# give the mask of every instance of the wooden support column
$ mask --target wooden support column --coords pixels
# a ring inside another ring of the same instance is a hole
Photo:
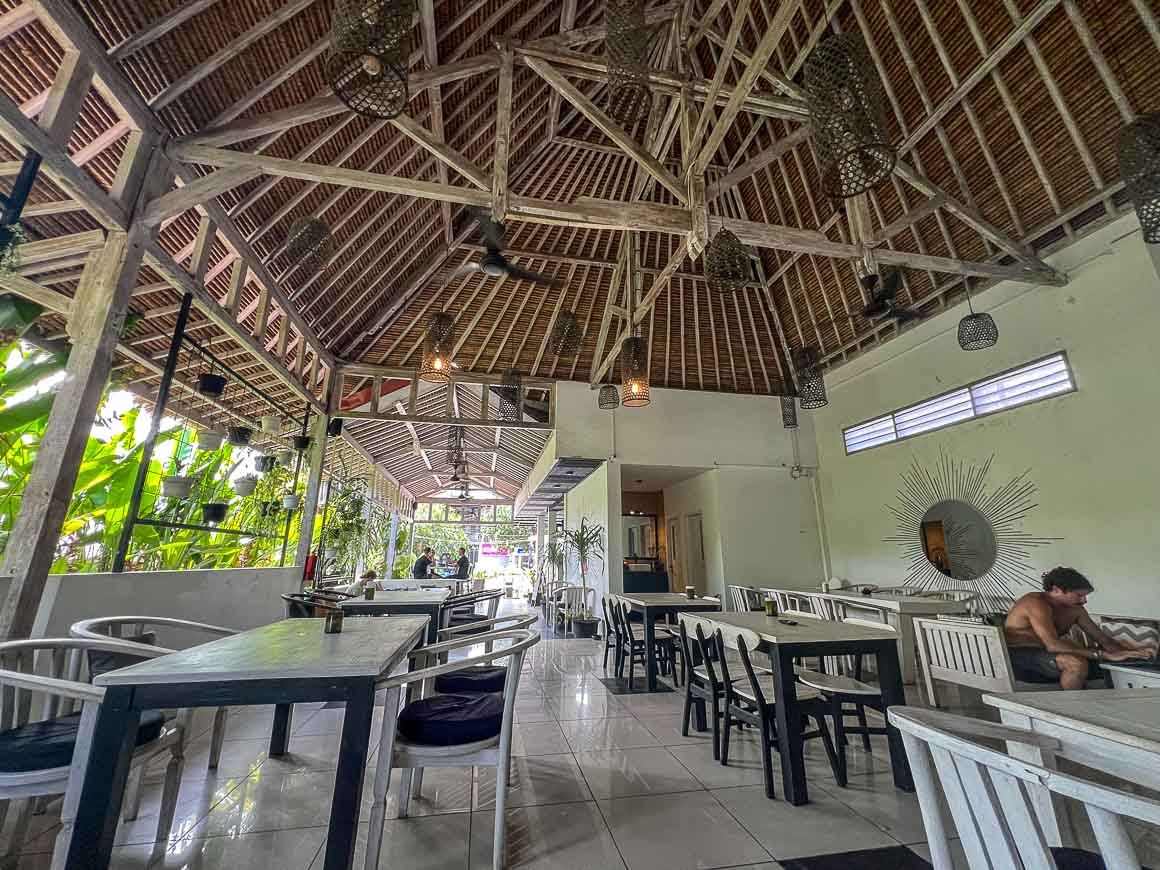
[[[64,379],[57,389],[40,448],[9,538],[2,572],[12,577],[7,597],[0,608],[0,638],[6,641],[30,636],[56,550],[96,411],[111,371],[116,346],[144,252],[147,230],[139,225],[129,233],[111,231],[103,249],[89,260],[78,288],[69,325],[73,341]]]
[[[319,413],[313,417],[310,434],[311,444],[308,457],[309,467],[294,565],[304,567],[311,548],[314,527],[325,463],[328,415]]]
[[[510,44],[505,44],[503,48],[499,78],[497,106],[495,148],[493,172],[492,207],[492,220],[503,224],[507,214],[509,198],[508,185],[508,168],[511,139],[513,69],[514,58]]]

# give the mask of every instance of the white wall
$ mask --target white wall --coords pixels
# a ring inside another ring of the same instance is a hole
[[[1098,588],[1091,605],[1098,611],[1160,616],[1155,548],[1160,480],[1155,451],[1160,429],[1160,282],[1133,216],[1102,229],[1050,258],[1053,265],[1070,274],[1066,287],[1037,287],[1006,282],[983,293],[975,307],[993,312],[1001,332],[997,347],[967,354],[958,348],[955,331],[965,305],[940,315],[826,376],[830,405],[814,413],[833,575],[869,582],[898,583],[906,569],[896,545],[882,542],[895,529],[886,507],[913,458],[933,466],[941,449],[954,459],[982,461],[995,454],[990,481],[997,486],[1026,469],[1039,491],[1024,527],[1027,534],[1064,539],[1032,554],[1034,574],[1057,564],[1071,564],[1089,576]],[[1067,351],[1079,391],[847,457],[843,446],[841,429],[1059,350]]]
[[[675,591],[687,585],[696,585],[689,568],[693,548],[689,532],[689,517],[697,514],[701,516],[705,565],[705,585],[699,592],[718,595],[723,588],[725,575],[724,546],[721,527],[721,514],[718,496],[718,472],[708,471],[670,486],[663,491],[667,524],[677,523],[677,540],[668,537],[669,554],[670,585]],[[680,576],[676,576],[672,569],[674,558],[680,563]]]
[[[582,519],[587,519],[588,523],[601,525],[605,531],[605,551],[603,561],[592,560],[589,566],[588,585],[596,590],[593,606],[594,614],[602,615],[601,600],[608,591],[622,591],[621,567],[622,563],[621,541],[619,530],[621,512],[620,497],[620,472],[618,463],[605,462],[566,495],[564,505],[564,528],[579,528]],[[567,564],[567,573],[570,583],[581,584],[580,567],[570,555]],[[612,586],[609,581],[610,572],[612,576]]]
[[[284,618],[285,606],[280,594],[298,591],[301,585],[302,567],[281,568],[201,570],[50,575],[32,633],[33,637],[68,636],[69,626],[82,619],[118,615],[166,616],[238,629],[248,629]]]

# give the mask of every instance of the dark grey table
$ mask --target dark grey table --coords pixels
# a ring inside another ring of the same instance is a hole
[[[95,723],[89,759],[65,866],[73,870],[105,870],[109,864],[141,713],[146,710],[237,705],[276,705],[269,755],[285,754],[292,703],[343,700],[345,709],[325,855],[325,870],[347,870],[351,867],[369,747],[377,681],[387,676],[421,642],[428,624],[428,617],[406,616],[394,618],[348,620],[341,634],[325,634],[323,619],[289,619],[101,675],[93,682],[107,689]]]
[[[629,604],[632,610],[642,614],[645,638],[647,685],[648,692],[657,692],[657,667],[655,647],[655,622],[658,617],[663,617],[682,612],[692,612],[719,611],[721,607],[720,602],[697,598],[691,599],[680,593],[631,593],[629,594],[617,594],[619,598]]]
[[[368,600],[362,597],[353,598],[338,602],[345,616],[424,615],[429,617],[426,642],[432,644],[437,642],[439,629],[443,627],[446,615],[443,611],[443,604],[450,595],[450,590],[442,589],[376,591],[374,599]]]

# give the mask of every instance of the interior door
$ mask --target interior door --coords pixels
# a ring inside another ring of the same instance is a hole
[[[687,573],[687,584],[695,587],[699,596],[706,593],[706,578],[702,515],[696,514],[687,517],[688,544]]]
[[[679,529],[679,519],[675,518],[669,521],[667,541],[668,547],[668,571],[670,579],[670,589],[677,591],[682,591],[684,586],[682,564]]]

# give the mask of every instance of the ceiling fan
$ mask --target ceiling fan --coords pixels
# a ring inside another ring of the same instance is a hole
[[[897,307],[895,300],[901,285],[901,271],[896,268],[883,268],[879,273],[869,272],[860,277],[861,286],[871,295],[871,301],[862,309],[861,316],[868,320],[879,320],[891,317],[899,324],[922,319],[927,315],[916,310]]]
[[[453,273],[452,279],[476,273],[481,273],[493,277],[507,276],[514,279],[525,280],[557,288],[562,287],[564,283],[556,277],[533,272],[521,268],[509,262],[503,255],[505,228],[503,224],[493,220],[489,213],[480,208],[468,207],[469,212],[477,223],[486,247],[486,252],[479,262],[465,264]]]

